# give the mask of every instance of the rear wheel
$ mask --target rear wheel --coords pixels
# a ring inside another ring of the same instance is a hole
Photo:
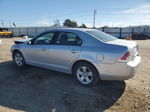
[[[15,63],[18,67],[22,67],[26,66],[26,64],[23,56],[21,52],[19,51],[15,51],[13,54],[13,59]]]
[[[74,74],[77,80],[82,84],[86,86],[90,86],[94,85],[98,83],[100,79],[98,73],[96,69],[92,64],[85,62],[79,62],[81,63],[77,63],[74,68]]]

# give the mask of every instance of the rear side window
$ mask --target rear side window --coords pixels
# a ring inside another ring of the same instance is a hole
[[[73,46],[81,46],[82,45],[82,41],[78,36],[73,33],[62,32],[60,33],[59,34],[56,40],[55,39],[55,44],[60,45]]]
[[[86,31],[87,33],[97,38],[98,39],[99,39],[105,42],[113,41],[119,39],[115,37],[105,33],[97,30],[92,30],[94,31]]]

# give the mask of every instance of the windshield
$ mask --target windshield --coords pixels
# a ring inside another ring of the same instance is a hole
[[[105,42],[113,41],[119,39],[115,37],[105,33],[97,30],[92,30],[94,31],[86,31],[87,33]]]

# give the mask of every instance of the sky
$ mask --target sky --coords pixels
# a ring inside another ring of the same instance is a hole
[[[60,22],[62,25],[65,19],[70,19],[75,21],[80,25],[83,23],[87,25],[88,27],[92,27],[93,25],[93,16],[94,8],[96,11],[96,27],[107,26],[116,26],[121,27],[137,25],[150,25],[150,0],[58,0],[6,0],[0,0],[0,28],[2,25],[7,26],[12,26],[12,23],[15,22],[16,26],[48,26],[53,25],[57,18]]]

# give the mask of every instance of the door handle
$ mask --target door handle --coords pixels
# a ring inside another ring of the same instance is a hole
[[[42,51],[47,51],[47,49],[46,48],[42,48]]]
[[[71,52],[73,53],[77,53],[78,52],[74,49],[73,48]]]

